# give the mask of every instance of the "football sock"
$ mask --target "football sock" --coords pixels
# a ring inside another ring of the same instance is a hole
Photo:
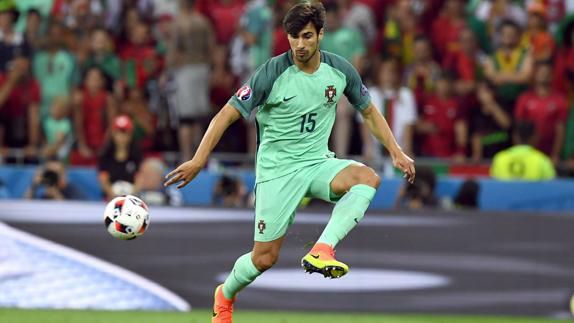
[[[245,254],[237,259],[231,272],[225,281],[223,287],[223,293],[226,299],[230,300],[234,298],[237,293],[256,279],[261,273],[257,269],[253,263],[251,257],[251,252],[246,254]]]
[[[330,245],[334,248],[338,243],[341,240],[354,228],[363,217],[368,207],[376,192],[376,189],[370,186],[362,184],[359,184],[352,187],[336,204],[333,210],[332,215],[318,242]]]

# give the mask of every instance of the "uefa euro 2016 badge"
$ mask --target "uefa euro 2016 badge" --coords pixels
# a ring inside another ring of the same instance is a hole
[[[337,91],[334,85],[328,85],[325,90],[325,98],[327,98],[327,102],[324,105],[324,107],[328,108],[328,107],[332,106],[337,102],[333,101],[337,94]]]
[[[367,87],[363,84],[361,84],[361,87],[360,92],[361,96],[364,96],[368,94],[368,90]]]
[[[236,93],[236,97],[240,100],[243,101],[247,101],[251,99],[252,95],[252,89],[247,85],[245,85],[239,89]]]

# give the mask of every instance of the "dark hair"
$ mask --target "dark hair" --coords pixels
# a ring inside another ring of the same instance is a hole
[[[574,44],[572,44],[572,36],[571,36],[574,31],[574,20],[570,22],[569,22],[564,29],[562,34],[562,38],[564,47],[569,48],[571,48]]]
[[[514,20],[508,19],[504,19],[500,24],[498,28],[498,32],[502,32],[503,28],[508,27],[512,27],[519,33],[521,32],[521,28]]]
[[[32,8],[28,10],[27,13],[28,17],[30,15],[35,15],[40,17],[41,19],[41,14],[39,10],[35,8]]]
[[[459,207],[466,208],[478,208],[478,198],[480,191],[480,184],[473,179],[466,179],[463,183],[458,192],[454,200],[455,205]]]
[[[315,27],[317,34],[323,28],[326,15],[324,5],[320,2],[311,3],[307,2],[303,2],[296,5],[291,8],[284,17],[283,24],[284,29],[289,35],[296,36],[310,21]]]
[[[523,120],[517,122],[516,125],[515,129],[517,137],[519,144],[524,144],[528,143],[531,137],[533,136],[534,132],[534,125],[532,122]]]

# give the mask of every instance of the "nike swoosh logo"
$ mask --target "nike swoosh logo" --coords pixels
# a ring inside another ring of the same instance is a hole
[[[286,102],[294,98],[295,96],[296,98],[296,95],[288,98],[286,98],[284,96],[283,101],[284,102]]]
[[[316,259],[319,259],[320,256],[318,255],[312,255],[310,256]]]

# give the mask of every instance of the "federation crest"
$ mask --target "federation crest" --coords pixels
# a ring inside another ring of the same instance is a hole
[[[258,226],[259,234],[263,234],[265,232],[262,232],[266,229],[266,225],[264,220],[260,220],[258,224]]]
[[[236,97],[240,100],[243,101],[247,101],[251,99],[252,95],[252,89],[247,85],[245,85],[239,89],[236,93]]]
[[[334,85],[329,85],[325,91],[325,96],[327,99],[327,103],[334,103],[334,100],[333,100],[337,93],[337,91]]]

